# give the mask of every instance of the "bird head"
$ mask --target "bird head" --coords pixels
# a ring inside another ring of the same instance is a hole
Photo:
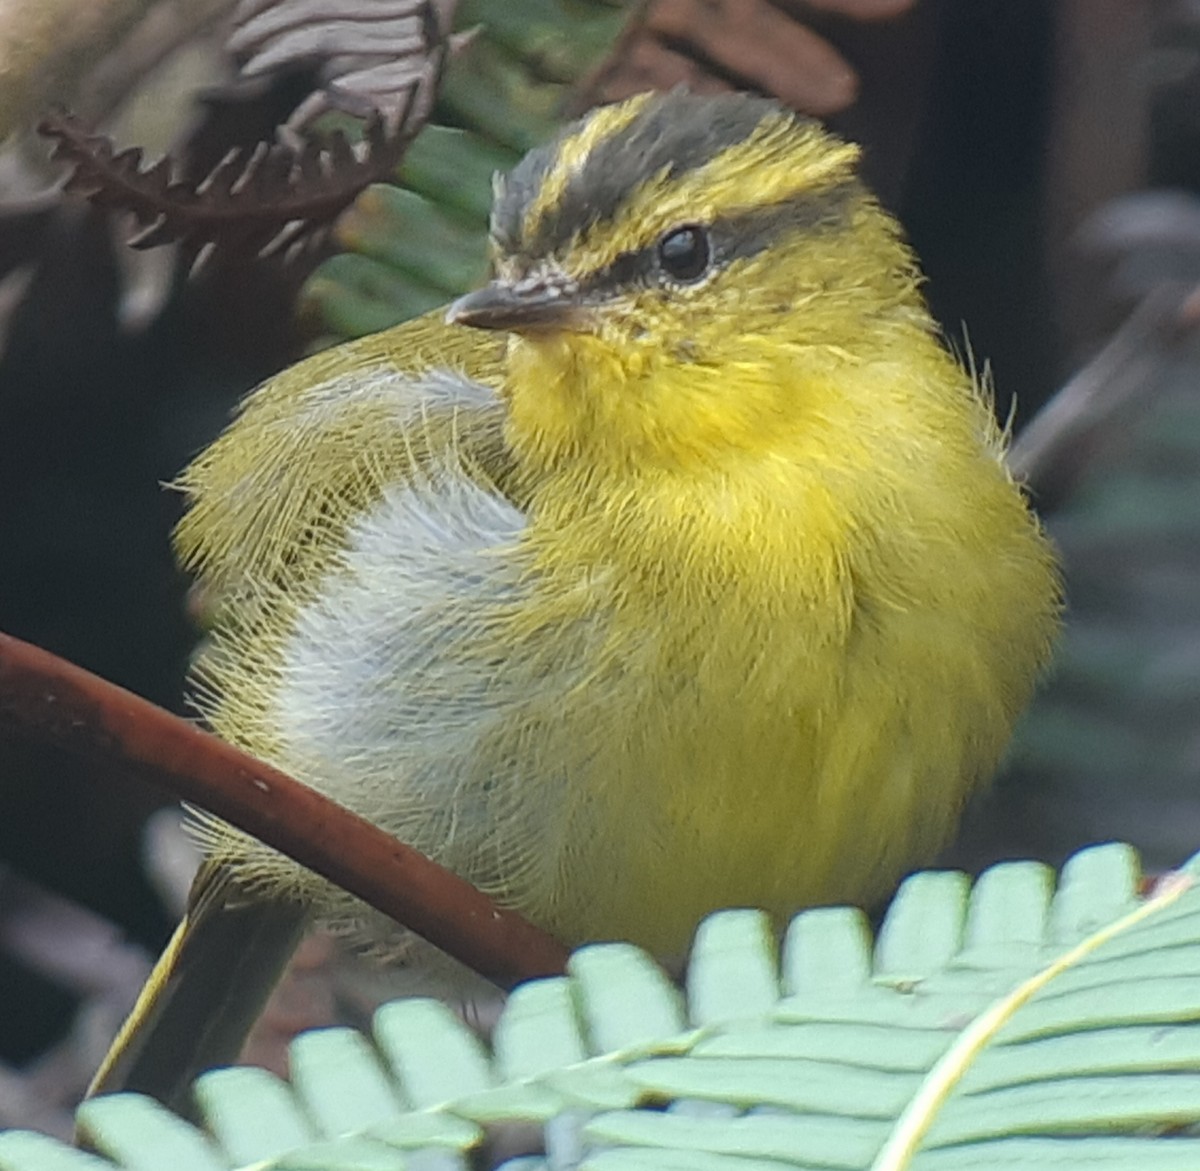
[[[676,90],[601,108],[528,156],[497,184],[491,226],[493,273],[490,283],[451,305],[449,322],[511,333],[507,385],[513,442],[541,463],[576,457],[638,465],[719,460],[722,452],[762,444],[773,430],[804,408],[803,382],[875,352],[885,339],[877,323],[889,317],[929,323],[917,296],[914,263],[890,220],[855,176],[859,150],[771,101],[744,95],[699,96]]]

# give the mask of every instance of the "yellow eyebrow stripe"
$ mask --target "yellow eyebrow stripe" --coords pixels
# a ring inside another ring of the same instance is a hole
[[[637,251],[671,228],[687,222],[711,223],[721,218],[785,203],[810,191],[815,195],[853,177],[860,150],[855,144],[836,143],[816,127],[800,132],[789,117],[767,118],[747,139],[730,147],[704,165],[667,181],[654,181],[654,177],[630,195],[618,218],[588,239],[579,259],[585,272],[603,267],[624,253]],[[786,136],[792,140],[785,151],[777,141]],[[772,157],[782,161],[772,165],[763,162]]]
[[[535,197],[530,201],[523,219],[523,235],[525,239],[534,239],[540,220],[558,205],[569,182],[599,143],[619,133],[634,120],[653,95],[646,93],[619,105],[599,108],[577,132],[563,140],[559,146],[554,161]]]
[[[714,219],[751,209],[784,202],[810,191],[818,191],[849,177],[861,153],[857,145],[846,143],[833,145],[828,137],[814,127],[808,132],[807,141],[793,142],[797,133],[790,119],[779,118],[764,121],[749,138],[727,149],[704,166],[680,175],[671,185],[672,197],[698,205],[704,203],[706,219]],[[782,153],[785,145],[771,140],[792,137],[791,157]],[[774,157],[778,149],[780,161],[771,166],[763,163],[764,158]],[[636,194],[629,206],[637,202]]]

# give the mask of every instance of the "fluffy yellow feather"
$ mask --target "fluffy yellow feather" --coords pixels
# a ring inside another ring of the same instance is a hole
[[[723,905],[763,906],[781,917],[809,903],[874,899],[946,839],[967,794],[993,771],[1051,647],[1060,602],[1052,553],[1004,466],[1002,442],[985,397],[940,344],[897,227],[855,179],[856,150],[764,100],[671,93],[601,110],[531,155],[496,189],[493,283],[440,314],[317,356],[269,381],[184,479],[194,503],[179,532],[180,549],[221,598],[220,629],[204,669],[210,719],[221,734],[379,823],[570,942],[619,937],[677,955],[702,914]],[[298,901],[334,917],[359,913],[321,881],[230,830],[211,833],[214,862],[236,891]]]

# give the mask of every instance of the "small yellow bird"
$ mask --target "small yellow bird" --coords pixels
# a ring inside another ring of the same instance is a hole
[[[728,905],[762,906],[781,918],[808,904],[875,899],[946,840],[968,793],[992,772],[1051,649],[1061,604],[1053,555],[1003,462],[1003,442],[985,396],[940,344],[899,229],[856,178],[857,149],[765,99],[669,93],[602,108],[529,155],[495,190],[492,282],[438,314],[315,356],[267,382],[183,480],[194,502],[177,539],[220,601],[218,632],[203,669],[209,717],[219,734],[365,815],[571,943],[619,937],[676,956],[705,912]],[[257,992],[290,945],[302,912],[353,919],[362,909],[289,861],[227,828],[215,829],[192,909],[99,1081],[162,1093],[231,1049]]]

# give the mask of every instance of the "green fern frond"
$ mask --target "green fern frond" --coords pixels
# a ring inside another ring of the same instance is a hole
[[[534,982],[513,992],[487,1047],[445,1006],[425,999],[394,1002],[376,1014],[373,1044],[349,1029],[304,1034],[293,1043],[291,1085],[254,1068],[213,1071],[196,1084],[205,1131],[189,1126],[143,1096],[114,1095],[81,1106],[78,1124],[105,1160],[21,1131],[0,1135],[2,1171],[104,1171],[170,1167],[174,1171],[461,1168],[496,1126],[537,1124],[547,1152],[509,1161],[509,1171],[585,1168],[591,1171],[782,1171],[787,1168],[952,1171],[1033,1168],[1175,1171],[1200,1165],[1200,859],[1140,897],[1138,864],[1130,848],[1112,845],[1085,850],[1066,865],[1057,888],[1046,866],[1011,862],[989,870],[973,885],[956,873],[920,873],[904,883],[873,945],[863,913],[845,908],[812,910],[794,919],[778,957],[768,921],[756,911],[728,911],[710,917],[698,933],[683,992],[644,954],[626,944],[595,945],[576,952],[565,978]]]

